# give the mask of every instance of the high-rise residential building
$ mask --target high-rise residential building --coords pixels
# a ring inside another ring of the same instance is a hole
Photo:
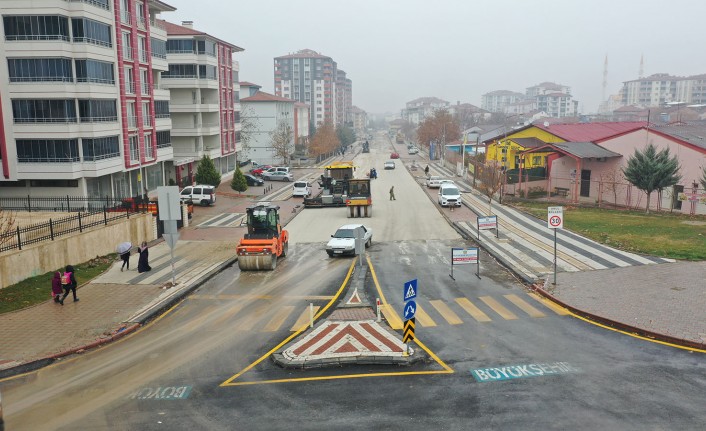
[[[0,41],[0,113],[0,186],[3,196],[22,195],[94,195],[138,195],[165,183],[165,162],[172,159],[168,103],[169,93],[159,90],[159,74],[167,69],[165,58],[166,33],[155,20],[157,14],[176,9],[159,0],[33,0],[3,0],[2,5],[2,37]]]
[[[239,140],[240,124],[238,65],[233,59],[233,54],[244,50],[240,47],[195,29],[192,21],[185,21],[180,25],[163,21],[167,33],[166,52],[168,70],[162,74],[162,85],[170,91],[169,111],[172,119],[172,129],[171,138],[174,151],[174,158],[170,165],[169,178],[182,186],[192,183],[199,160],[205,155],[213,160],[217,170],[223,174],[234,171],[236,162],[236,147]]]
[[[354,131],[359,139],[367,135],[367,128],[368,120],[366,111],[361,109],[356,106],[352,106],[351,112],[352,116],[352,125]]]
[[[544,112],[551,117],[557,118],[570,117],[575,117],[578,113],[578,101],[573,100],[570,87],[552,82],[544,82],[537,85],[526,88],[526,98],[536,101],[538,111]]]
[[[339,124],[350,125],[352,120],[351,114],[352,104],[352,80],[346,77],[346,72],[340,69],[337,70],[335,91],[336,97],[336,123]]]
[[[401,117],[403,120],[416,125],[422,122],[427,117],[433,115],[436,110],[447,109],[451,106],[449,102],[436,97],[421,97],[406,103],[405,108],[401,112]]]
[[[497,90],[481,95],[481,109],[491,112],[504,112],[505,108],[510,105],[518,102],[524,100],[526,96],[524,94],[507,90]]]
[[[308,48],[291,54],[274,58],[274,83],[275,95],[295,100],[310,106],[310,117],[316,127],[328,119],[336,125],[346,120],[337,118],[337,102],[336,95],[338,90],[336,85],[338,77],[337,64],[332,58],[318,53]]]
[[[627,106],[633,105],[643,107],[659,106],[674,102],[690,104],[706,104],[706,74],[684,77],[673,76],[665,73],[659,73],[646,77],[624,82],[622,92],[622,105]]]

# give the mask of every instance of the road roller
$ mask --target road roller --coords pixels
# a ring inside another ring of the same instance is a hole
[[[238,265],[241,270],[272,270],[276,268],[278,258],[286,256],[288,248],[288,232],[281,227],[279,216],[279,206],[266,203],[261,203],[253,206],[249,206],[246,210],[247,232],[241,240],[236,249],[238,260]]]

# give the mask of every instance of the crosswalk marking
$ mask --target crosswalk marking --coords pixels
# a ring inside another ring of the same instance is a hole
[[[522,310],[526,313],[531,317],[535,318],[539,318],[546,317],[546,315],[522,299],[516,295],[512,294],[508,294],[503,296],[506,298],[516,306]]]
[[[222,213],[207,220],[197,225],[196,227],[225,227],[239,224],[244,217],[244,215],[240,213]]]
[[[420,305],[417,305],[416,314],[415,313],[416,320],[421,326],[428,327],[433,327],[437,326],[433,319],[424,311]]]
[[[293,311],[295,307],[293,306],[282,306],[277,312],[268,323],[264,326],[264,331],[269,332],[273,332],[277,330],[284,322]]]
[[[243,304],[235,304],[234,306],[230,307],[231,308],[213,322],[214,326],[219,326],[223,324],[235,315],[243,308]]]
[[[261,304],[258,306],[256,306],[255,310],[245,319],[236,325],[236,330],[241,331],[247,331],[252,330],[255,325],[266,312],[270,308],[268,304]]]
[[[545,306],[549,308],[557,314],[560,315],[567,315],[569,314],[568,310],[567,310],[553,302],[546,299],[535,293],[528,293],[528,295]]]
[[[504,319],[507,320],[515,320],[519,318],[513,313],[493,298],[489,296],[483,296],[479,298],[479,299],[492,309]]]
[[[304,325],[308,325],[310,321],[310,312],[309,307],[306,307],[300,315],[294,325],[290,329],[292,332],[300,330]],[[313,313],[315,316],[321,306],[313,306]]]
[[[470,315],[478,322],[490,322],[491,320],[489,316],[482,311],[474,304],[466,298],[456,298],[455,301]]]
[[[403,324],[400,318],[389,303],[381,306],[381,310],[391,328],[395,330],[399,330],[403,329]]]
[[[439,300],[431,300],[430,302],[432,306],[436,309],[447,322],[452,325],[459,325],[464,322],[459,318],[457,314],[452,311],[443,301]]]
[[[193,331],[197,329],[210,317],[211,313],[217,310],[218,306],[217,305],[213,305],[208,307],[200,312],[200,316],[192,320],[187,322],[185,326],[181,328],[184,332],[189,332]]]

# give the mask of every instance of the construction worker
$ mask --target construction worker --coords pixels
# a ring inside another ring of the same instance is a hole
[[[394,184],[390,189],[389,193],[390,195],[390,200],[396,200],[394,193]]]

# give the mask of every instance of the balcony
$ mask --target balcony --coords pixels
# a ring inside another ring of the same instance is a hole
[[[170,103],[170,112],[177,113],[181,113],[214,112],[218,112],[219,108],[218,102],[213,102],[205,100],[202,100],[202,103],[198,103],[194,101],[175,101],[171,100]]]

